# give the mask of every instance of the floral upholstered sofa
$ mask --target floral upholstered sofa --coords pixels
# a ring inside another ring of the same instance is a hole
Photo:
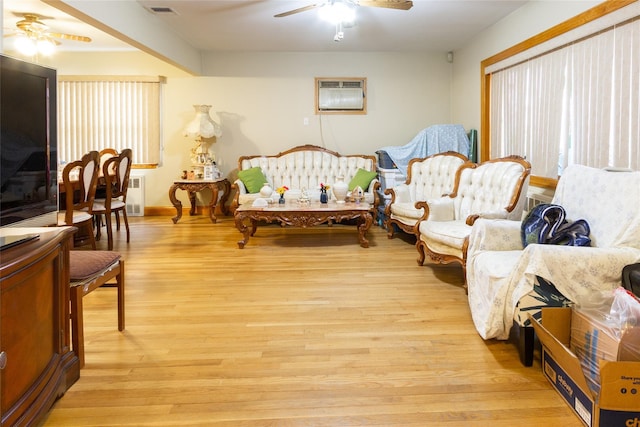
[[[364,191],[364,198],[366,202],[373,204],[376,209],[379,203],[379,198],[376,190],[381,186],[377,177],[376,166],[376,158],[372,155],[342,155],[319,146],[309,145],[301,145],[275,155],[263,155],[241,156],[238,161],[238,178],[232,185],[232,190],[235,190],[231,206],[232,211],[242,204],[252,203],[257,199],[263,197],[260,193],[260,188],[267,182],[274,191],[280,187],[287,187],[285,199],[299,198],[304,190],[312,201],[320,199],[320,184],[328,185],[331,189],[340,177],[348,185],[350,190],[359,185]]]

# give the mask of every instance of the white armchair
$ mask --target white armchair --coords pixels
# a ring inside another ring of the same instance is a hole
[[[424,208],[427,212],[426,219],[420,222],[418,228],[419,233],[416,247],[419,253],[418,264],[423,265],[426,254],[435,262],[444,264],[454,262],[460,263],[464,271],[466,263],[467,241],[474,221],[479,218],[521,219],[530,176],[530,163],[518,156],[510,156],[483,162],[479,164],[463,164],[458,170],[454,190],[450,195],[427,202],[418,202],[415,208]]]
[[[640,172],[615,172],[575,165],[567,168],[560,179],[552,203],[564,206],[568,220],[586,219],[590,227],[591,247],[576,247],[542,244],[530,244],[523,249],[520,221],[477,220],[469,238],[467,266],[468,299],[475,328],[484,339],[508,339],[514,322],[519,328],[519,352],[522,363],[526,366],[532,365],[534,336],[529,317],[539,317],[541,307],[580,304],[602,291],[607,291],[620,286],[623,266],[640,261]]]
[[[391,195],[390,203],[385,207],[386,226],[389,238],[393,238],[395,226],[407,233],[417,235],[419,222],[425,219],[426,213],[425,208],[416,208],[416,202],[439,198],[450,193],[453,189],[455,183],[456,173],[461,165],[465,163],[470,163],[465,156],[456,152],[450,151],[422,158],[416,158],[411,160],[408,165],[406,182],[397,186],[385,190],[385,194]]]

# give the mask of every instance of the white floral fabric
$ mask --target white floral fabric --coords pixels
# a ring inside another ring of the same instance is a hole
[[[604,170],[575,165],[566,169],[558,185],[553,202],[564,207],[570,220],[586,219],[591,228],[592,247],[584,247],[532,244],[523,249],[520,233],[520,221],[479,219],[472,228],[467,256],[467,279],[469,304],[475,327],[483,338],[507,339],[516,314],[517,303],[532,291],[537,276],[552,283],[563,296],[578,305],[588,300],[599,292],[613,290],[620,285],[622,267],[640,261],[640,172],[608,172]]]

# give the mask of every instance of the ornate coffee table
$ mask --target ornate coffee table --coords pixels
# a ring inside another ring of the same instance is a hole
[[[373,205],[366,203],[343,203],[339,204],[333,201],[326,204],[322,204],[318,202],[312,202],[308,204],[301,204],[296,201],[288,201],[284,204],[271,203],[266,207],[255,207],[250,204],[244,204],[238,207],[234,213],[236,226],[243,235],[243,239],[237,242],[240,249],[244,248],[250,237],[254,235],[259,221],[263,221],[269,223],[276,222],[287,225],[305,228],[325,223],[331,224],[351,220],[356,220],[360,245],[364,248],[369,248],[369,242],[365,236],[373,222]],[[245,224],[246,219],[250,221],[250,225]]]

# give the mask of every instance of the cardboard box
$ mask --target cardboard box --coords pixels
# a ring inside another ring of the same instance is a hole
[[[542,308],[542,322],[532,319],[533,326],[542,346],[542,371],[553,386],[587,427],[640,427],[640,362],[620,361],[600,361],[600,393],[595,393],[590,390],[579,359],[569,348],[571,330],[572,308]]]
[[[596,393],[600,391],[600,378],[599,369],[601,361],[640,361],[640,353],[636,350],[640,343],[640,327],[627,328],[624,332],[616,331],[616,325],[612,324],[608,316],[573,310],[571,322],[570,350],[580,359],[590,389]]]

